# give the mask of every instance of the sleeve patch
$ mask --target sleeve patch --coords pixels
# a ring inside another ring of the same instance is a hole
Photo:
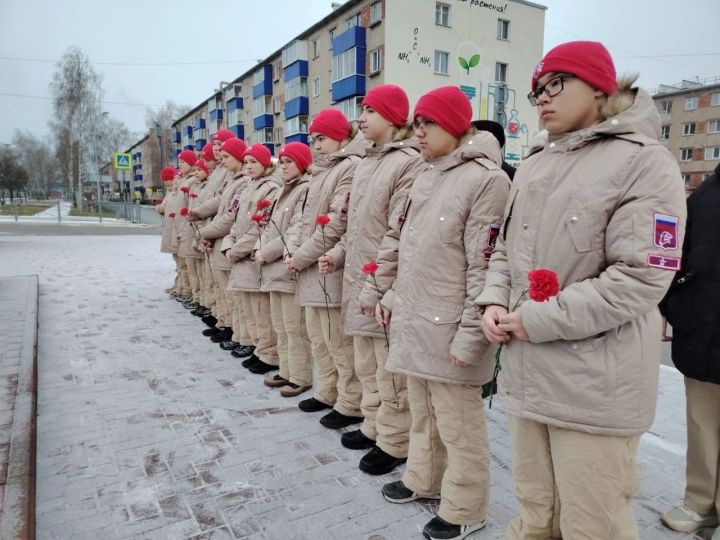
[[[664,270],[677,271],[681,269],[681,258],[668,256],[660,254],[647,254],[647,266]]]
[[[239,206],[240,201],[239,197],[235,197],[232,201],[231,205],[228,209],[228,213],[231,215],[235,215],[237,213]]]
[[[679,217],[655,213],[654,216],[653,245],[658,248],[665,250],[676,250],[678,247],[678,231]]]

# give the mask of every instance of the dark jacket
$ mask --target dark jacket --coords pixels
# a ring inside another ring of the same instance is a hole
[[[682,266],[661,305],[661,310],[667,317],[673,331],[672,358],[675,365],[685,376],[702,381],[720,384],[720,164],[712,176],[705,180],[687,200],[688,218],[682,258]]]

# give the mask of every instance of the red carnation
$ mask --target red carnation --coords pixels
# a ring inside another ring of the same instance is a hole
[[[189,191],[189,187],[187,186],[183,186],[182,188],[181,186],[181,191],[184,193],[188,193]]]
[[[260,200],[257,204],[257,210],[261,211],[263,209],[271,207],[272,205],[271,201],[270,201],[266,199],[262,199],[264,200]]]
[[[189,212],[189,210],[187,207],[183,207],[182,209],[181,207],[180,213],[183,217],[187,216]]]
[[[364,274],[369,275],[373,275],[377,272],[379,265],[374,261],[370,261],[362,266],[362,270]]]
[[[329,216],[327,215],[319,215],[316,219],[316,224],[322,227],[326,226],[331,220]]]
[[[559,284],[557,274],[551,270],[543,269],[537,269],[529,272],[528,276],[529,280],[529,296],[534,301],[541,302],[546,301],[558,294],[559,290]]]
[[[173,218],[175,218],[176,214],[175,212],[170,212],[172,213],[169,213],[168,217],[172,219]]]
[[[193,199],[195,199],[199,196],[197,194],[193,193],[191,195],[190,193],[190,197]]]
[[[262,214],[254,214],[251,216],[251,220],[259,224],[261,224],[264,220],[264,215]]]

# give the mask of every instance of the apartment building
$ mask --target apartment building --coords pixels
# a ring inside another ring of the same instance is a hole
[[[498,4],[477,0],[348,0],[327,16],[231,82],[222,84],[211,96],[173,124],[173,140],[176,155],[183,149],[200,150],[214,131],[226,127],[248,142],[265,144],[275,155],[283,144],[293,141],[308,142],[308,127],[314,115],[324,108],[337,107],[353,121],[358,118],[363,97],[370,88],[383,83],[397,83],[407,91],[412,106],[423,92],[442,85],[458,85],[472,101],[475,118],[499,120],[506,128],[506,161],[517,164],[538,128],[537,114],[526,100],[532,70],[542,56],[545,7],[525,0],[512,0]]]
[[[706,178],[710,176],[720,161],[720,78],[698,81],[683,81],[675,85],[662,85],[652,93],[662,119],[660,139],[678,160],[687,191],[692,191]]]

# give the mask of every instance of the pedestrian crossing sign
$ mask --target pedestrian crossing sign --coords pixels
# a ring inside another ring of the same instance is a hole
[[[119,170],[131,170],[131,154],[127,153],[114,153],[113,165],[114,169]]]

